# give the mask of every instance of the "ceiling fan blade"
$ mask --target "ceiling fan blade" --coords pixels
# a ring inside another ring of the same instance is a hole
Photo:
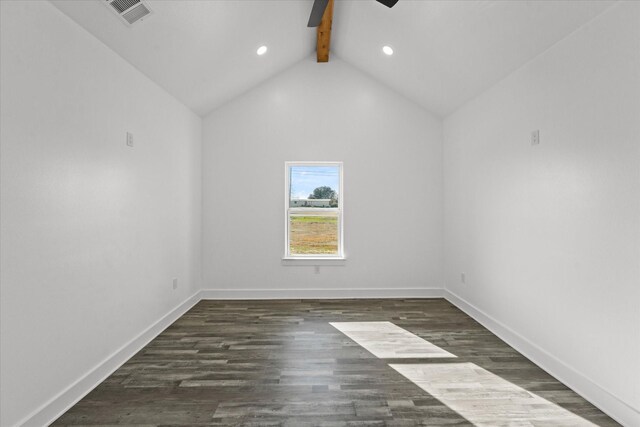
[[[318,27],[320,24],[329,0],[314,0],[313,4],[312,9],[308,23],[307,27]]]
[[[397,0],[375,0],[382,4],[390,8],[391,8],[399,1]]]

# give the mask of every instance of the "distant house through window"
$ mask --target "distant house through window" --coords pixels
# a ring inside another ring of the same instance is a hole
[[[343,206],[342,181],[342,162],[286,162],[285,166],[286,178],[286,214],[285,258],[343,258],[343,225],[342,210]]]

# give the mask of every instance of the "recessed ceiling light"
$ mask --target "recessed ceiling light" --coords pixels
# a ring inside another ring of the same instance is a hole
[[[259,55],[264,55],[267,51],[267,46],[266,46],[262,45],[264,46],[259,47],[256,52]]]
[[[394,51],[393,50],[390,46],[384,46],[382,49],[385,54],[391,56],[389,55],[393,55]]]

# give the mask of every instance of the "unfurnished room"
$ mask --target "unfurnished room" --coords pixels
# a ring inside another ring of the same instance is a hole
[[[640,0],[0,0],[0,426],[480,427],[640,427]]]

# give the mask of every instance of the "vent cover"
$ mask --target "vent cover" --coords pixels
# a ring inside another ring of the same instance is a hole
[[[152,13],[152,12],[147,3],[143,0],[102,0],[104,4],[126,24],[129,26],[143,20]]]

